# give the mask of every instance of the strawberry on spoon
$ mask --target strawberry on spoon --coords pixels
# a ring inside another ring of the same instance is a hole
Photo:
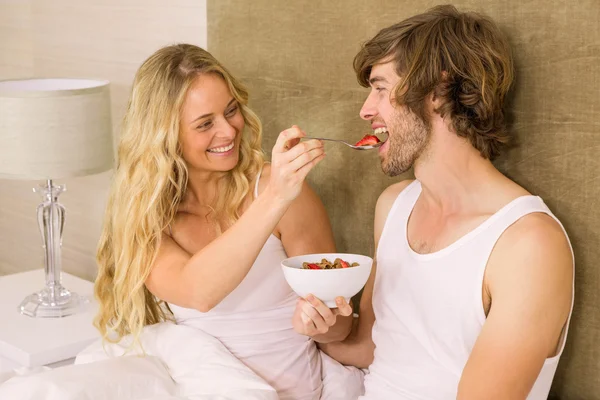
[[[355,143],[355,146],[362,146],[373,145],[377,144],[381,142],[377,136],[369,134],[367,134],[361,139]]]

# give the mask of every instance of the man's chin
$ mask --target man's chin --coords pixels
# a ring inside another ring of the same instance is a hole
[[[398,166],[390,165],[390,163],[385,162],[387,161],[382,160],[381,166],[382,172],[386,175],[390,177],[395,177],[404,173],[410,170],[411,167],[405,168],[399,168]]]
[[[394,177],[395,176],[394,171],[389,168],[384,162],[382,162],[381,167],[382,172],[387,176],[392,177]]]
[[[390,171],[383,169],[382,168],[383,173],[387,176],[393,178],[391,177],[395,177],[399,175],[399,173],[397,173],[394,171]]]

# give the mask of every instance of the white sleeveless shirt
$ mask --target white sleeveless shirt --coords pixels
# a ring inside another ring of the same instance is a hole
[[[284,277],[280,264],[287,256],[280,240],[272,234],[266,242],[250,270],[239,286],[209,312],[203,313],[197,310],[184,308],[170,304],[177,323],[199,329],[219,339],[230,352],[277,390],[280,400],[315,400],[320,398],[322,387],[321,364],[320,354],[313,340],[294,331],[292,325],[292,318],[298,296],[291,290]],[[258,196],[259,172],[254,195]]]
[[[406,235],[408,219],[421,192],[420,182],[415,181],[402,191],[392,206],[384,226],[377,250],[377,270],[373,293],[373,307],[376,319],[372,333],[373,340],[376,346],[374,361],[366,378],[364,400],[400,399],[421,400],[455,400],[463,369],[486,319],[482,301],[482,287],[485,268],[493,248],[503,232],[524,215],[539,212],[547,214],[558,221],[540,198],[535,196],[523,196],[509,203],[476,228],[446,248],[429,254],[417,254],[410,246]],[[558,354],[546,360],[527,400],[547,399],[560,356],[564,347],[568,322]]]

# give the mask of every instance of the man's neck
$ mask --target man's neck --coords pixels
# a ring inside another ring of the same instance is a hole
[[[481,200],[494,191],[494,187],[505,178],[493,165],[490,161],[482,157],[479,152],[465,139],[461,138],[450,132],[444,132],[444,134],[434,134],[428,147],[415,163],[414,172],[416,177],[422,185],[422,200],[426,202],[428,209],[437,210],[442,214],[448,214],[459,213],[463,210],[472,210],[481,205]]]

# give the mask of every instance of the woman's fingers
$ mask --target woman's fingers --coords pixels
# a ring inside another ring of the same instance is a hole
[[[323,148],[314,148],[302,154],[295,159],[289,163],[289,167],[292,172],[298,172],[303,167],[324,154]]]
[[[295,124],[293,127],[285,130],[280,133],[273,148],[273,153],[283,153],[294,147],[298,142],[301,138],[305,136],[305,133],[298,128]]]
[[[304,141],[295,145],[282,155],[282,159],[291,162],[310,151],[316,149],[322,149],[323,145],[321,141],[313,139]]]
[[[304,180],[308,174],[312,169],[315,166],[325,158],[325,153],[324,153],[319,156],[313,159],[313,160],[306,164],[297,171],[300,179]]]
[[[308,140],[300,143],[300,139],[306,134],[296,126],[293,127],[282,132],[280,134],[273,149],[271,175],[269,185],[270,192],[274,195],[286,201],[293,201],[299,194],[302,188],[302,184],[308,173],[324,156],[324,151],[322,142],[318,140]]]

